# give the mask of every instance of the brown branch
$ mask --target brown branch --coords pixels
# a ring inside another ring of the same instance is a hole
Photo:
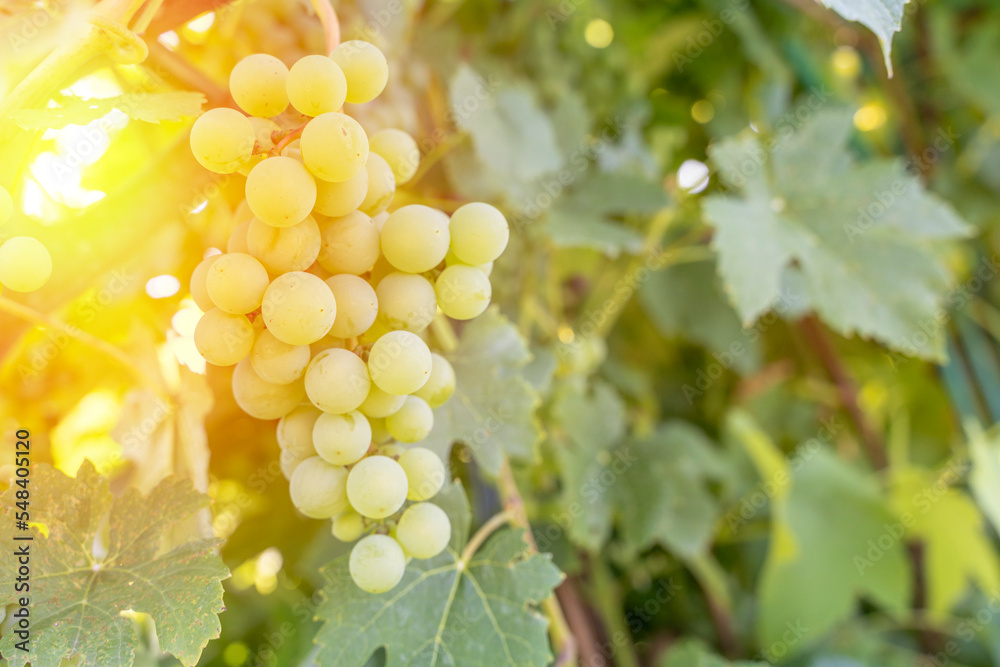
[[[556,593],[578,647],[581,664],[586,666],[601,664],[597,651],[599,643],[590,618],[587,605],[579,591],[575,578],[568,578],[556,589]],[[556,664],[569,664],[569,661],[560,663],[557,657]]]

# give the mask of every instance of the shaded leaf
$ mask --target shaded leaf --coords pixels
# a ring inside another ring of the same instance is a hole
[[[904,6],[908,0],[819,0],[826,6],[839,14],[846,19],[860,22],[874,32],[881,44],[888,73],[892,76],[892,67],[890,55],[893,34],[901,29]]]
[[[199,115],[206,98],[200,93],[176,91],[161,93],[133,93],[107,98],[85,100],[77,97],[63,98],[60,106],[42,109],[23,109],[14,112],[11,116],[22,129],[31,130],[60,129],[70,124],[83,125],[100,118],[116,109],[134,119],[150,123],[159,123],[165,121],[177,121],[184,117]]]

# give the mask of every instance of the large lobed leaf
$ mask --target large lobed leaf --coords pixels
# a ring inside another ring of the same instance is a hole
[[[846,19],[860,22],[874,32],[881,44],[887,70],[892,75],[892,67],[890,55],[893,34],[901,29],[901,24],[904,8],[907,0],[819,0],[826,6],[839,14]]]

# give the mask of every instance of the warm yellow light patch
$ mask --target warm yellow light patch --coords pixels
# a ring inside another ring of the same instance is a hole
[[[876,130],[884,126],[887,120],[887,116],[885,108],[877,103],[869,103],[857,110],[853,118],[854,125],[859,131],[868,132]]]
[[[602,49],[610,45],[614,37],[614,32],[612,27],[606,20],[600,19],[594,19],[587,24],[584,35],[586,43],[595,48]]]
[[[699,100],[692,105],[691,114],[693,119],[700,124],[705,124],[711,121],[715,113],[714,107],[708,100]]]
[[[852,79],[856,77],[860,71],[861,61],[859,54],[855,49],[849,46],[840,46],[834,52],[831,57],[831,61],[832,67],[836,75],[845,79]]]
[[[120,416],[121,398],[117,393],[109,390],[98,390],[84,396],[53,430],[51,436],[52,452],[55,468],[74,476],[85,459],[90,459],[103,474],[122,462],[121,447],[110,435]]]

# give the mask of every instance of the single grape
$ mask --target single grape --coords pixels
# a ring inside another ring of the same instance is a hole
[[[307,124],[300,137],[300,148],[303,159],[310,172],[320,179],[333,182],[342,182],[351,178],[364,167],[369,155],[368,139],[362,127],[351,117],[341,113],[332,112],[319,115]]]
[[[436,353],[432,353],[432,370],[428,380],[414,395],[425,400],[433,408],[438,407],[448,401],[454,392],[456,385],[456,376],[453,368],[447,359]]]
[[[249,207],[257,218],[270,225],[277,227],[289,227],[302,221],[311,213],[316,200],[316,183],[303,165],[291,157],[275,156],[263,160],[250,171],[246,181],[245,194]]]
[[[408,133],[398,129],[383,129],[369,136],[370,151],[383,157],[390,166],[395,178],[396,185],[402,185],[411,180],[416,173],[420,163],[420,152],[416,142]]]
[[[457,320],[466,320],[474,318],[483,312],[489,304],[492,292],[489,278],[480,270],[472,266],[456,264],[445,268],[436,281],[435,288],[439,307],[447,316]]]
[[[425,384],[430,375],[432,364],[431,354],[425,342],[416,334],[406,331],[391,331],[378,339],[373,345],[369,353],[368,368],[372,381],[381,389],[387,393],[399,395],[410,394],[416,391]]]
[[[293,107],[303,115],[315,117],[324,113],[337,111],[343,106],[347,92],[347,81],[339,65],[330,58],[320,55],[307,55],[293,64],[288,73],[286,85],[288,98]]]
[[[204,168],[217,173],[231,173],[237,171],[250,161],[256,137],[254,127],[249,119],[237,110],[228,108],[215,108],[204,113],[193,124],[190,134],[190,147],[195,158]]]
[[[380,450],[381,453],[385,453],[385,443],[391,442],[391,436],[385,426],[385,420],[380,418],[371,418],[370,416],[369,420],[372,430],[372,438],[374,443],[381,445]],[[393,455],[387,454],[385,454],[391,456]]]
[[[376,154],[370,154],[365,167],[368,177],[368,187],[365,198],[359,208],[365,214],[373,216],[385,211],[392,202],[396,189],[396,182],[391,168],[384,158]]]
[[[247,114],[267,118],[277,116],[285,110],[289,103],[286,85],[289,70],[278,58],[265,54],[253,54],[242,59],[233,68],[230,75],[229,87],[234,100]]]
[[[344,339],[362,335],[371,327],[378,313],[379,301],[375,291],[367,281],[355,275],[349,274],[333,275],[325,281],[333,293],[337,304],[336,318],[329,334]]]
[[[361,169],[348,180],[336,183],[322,180],[316,180],[317,192],[317,198],[314,208],[317,213],[331,217],[346,216],[360,207],[365,200],[368,191],[369,177],[367,169]]]
[[[434,287],[427,279],[420,275],[393,272],[379,282],[376,292],[381,314],[391,329],[400,329],[418,333],[429,327],[437,310],[437,299]]]
[[[309,345],[290,345],[278,339],[269,331],[265,329],[258,336],[251,350],[250,359],[254,370],[264,380],[277,384],[287,384],[302,377],[310,361],[311,353]]]
[[[431,558],[442,552],[447,546],[451,536],[451,525],[447,514],[439,507],[431,503],[419,503],[411,506],[404,512],[399,521],[396,532],[396,538],[407,554],[419,559]]]
[[[381,234],[381,249],[388,262],[398,270],[408,273],[423,273],[437,267],[446,256],[449,246],[449,222],[447,216],[441,211],[422,205],[406,205],[391,213],[385,222]]]
[[[445,258],[445,267],[457,264],[468,264],[462,261],[455,255],[453,250],[449,248],[449,251]],[[490,276],[493,270],[494,262],[489,262],[474,266],[482,271],[485,275]]]
[[[496,260],[506,247],[509,240],[509,227],[507,221],[501,212],[493,206],[483,203],[469,203],[456,210],[450,220],[451,247],[456,256],[464,263],[477,266]]]
[[[335,275],[344,273],[358,275],[367,272],[372,268],[379,256],[379,234],[369,216],[356,210],[345,216],[324,221],[320,227],[322,243],[320,253],[317,260],[322,267]]]
[[[209,363],[219,366],[230,366],[238,363],[250,354],[254,341],[254,328],[245,315],[227,313],[217,308],[212,308],[205,312],[196,325],[193,338],[195,345],[199,352]]]
[[[384,55],[374,44],[358,40],[342,42],[329,56],[341,67],[347,81],[347,90],[346,101],[353,104],[365,103],[377,97],[384,89],[388,80],[388,64]]]
[[[394,539],[386,535],[376,534],[362,538],[353,548],[349,558],[349,571],[352,579],[358,587],[369,593],[375,594],[387,592],[399,583],[405,573],[406,557],[402,548]]]
[[[209,268],[206,278],[206,289],[212,302],[223,311],[234,314],[247,314],[259,308],[265,291],[268,287],[269,279],[266,269],[258,260],[249,254],[237,253],[223,254]]]
[[[406,396],[403,406],[398,410],[386,418],[386,426],[390,434],[398,441],[405,443],[414,443],[425,439],[429,434],[433,426],[434,420],[433,412],[429,405],[422,399],[412,395]]]
[[[0,185],[0,226],[8,221],[9,221],[13,214],[14,210],[14,204],[13,199],[8,190]]]
[[[348,509],[345,487],[348,476],[347,470],[341,466],[331,465],[317,456],[305,460],[297,466],[291,479],[289,489],[292,502],[299,511],[311,518],[321,519],[334,517]]]
[[[320,250],[321,240],[319,226],[312,217],[308,216],[302,221],[289,227],[278,228],[267,224],[254,217],[247,231],[247,245],[251,255],[257,258],[270,274],[279,274],[296,271],[304,271],[315,262]]]
[[[238,253],[249,254],[247,239],[248,232],[252,217],[251,220],[244,221],[235,227],[227,242],[226,249],[227,254]]]
[[[432,451],[423,447],[410,447],[401,453],[398,460],[408,479],[408,500],[417,501],[426,500],[436,495],[443,486],[446,480],[446,468],[440,457]]]
[[[204,259],[197,265],[192,273],[190,283],[190,290],[192,298],[203,312],[207,312],[216,307],[208,294],[207,290],[206,281],[209,268],[223,255],[215,254]]]
[[[359,411],[369,417],[376,418],[386,418],[400,409],[405,401],[407,396],[389,394],[383,391],[376,386],[372,386],[364,403],[359,407]]]
[[[244,359],[237,364],[232,377],[232,392],[238,406],[252,417],[263,420],[279,419],[290,412],[306,398],[302,381],[281,385],[268,382],[257,375],[248,359]]]
[[[48,249],[35,238],[26,236],[17,236],[9,239],[0,246],[0,284],[15,292],[32,292],[44,286],[49,280],[52,270],[52,261]]]
[[[317,455],[312,438],[314,424],[323,412],[310,405],[299,405],[279,420],[276,430],[276,435],[279,447],[283,450],[295,453],[304,459]]]
[[[372,433],[370,425],[366,417],[357,410],[342,414],[323,413],[316,421],[313,432],[313,441],[318,455],[328,462],[339,465],[352,465],[361,459],[367,452],[372,443]]]
[[[262,314],[264,322],[273,335],[283,342],[293,345],[308,345],[321,339],[328,333],[336,317],[336,300],[325,282],[316,276],[305,272],[290,272],[277,277],[264,292],[262,303]]]
[[[394,514],[404,503],[407,493],[407,479],[404,471],[396,461],[388,457],[375,455],[362,459],[351,469],[347,482],[347,495],[351,506],[359,513],[369,518],[380,519]]]
[[[362,360],[352,352],[343,349],[333,348],[319,353],[313,359],[306,371],[305,380],[306,393],[313,404],[325,412],[336,414],[343,414],[357,409],[364,401],[369,391],[370,381],[367,368]]]
[[[351,510],[347,510],[332,520],[331,533],[337,539],[343,542],[352,542],[360,538],[365,530],[364,518],[357,513]]]
[[[373,223],[375,224],[378,231],[380,235],[384,226],[385,220],[387,220],[390,214],[386,211],[384,211],[372,217]]]
[[[315,452],[305,454],[290,450],[281,450],[279,457],[279,463],[282,474],[286,480],[290,481],[295,470],[303,461],[311,457],[316,456]]]

